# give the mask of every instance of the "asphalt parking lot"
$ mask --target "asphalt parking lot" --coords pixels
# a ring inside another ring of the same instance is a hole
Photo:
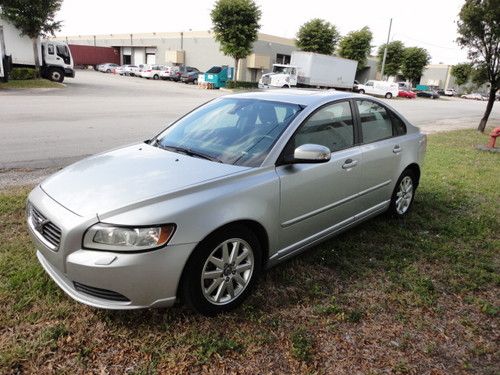
[[[126,77],[89,71],[78,71],[75,79],[67,79],[65,89],[45,89],[10,91],[0,91],[0,137],[2,141],[0,152],[0,169],[4,171],[16,169],[58,168],[89,155],[125,144],[144,140],[159,132],[167,124],[200,104],[227,93],[219,90],[204,90],[194,86],[173,82],[148,80],[135,77]],[[437,100],[419,98],[415,100],[400,99],[387,101],[416,125],[429,132],[465,127],[476,127],[487,103],[453,98],[445,98]],[[489,124],[500,124],[500,107],[495,105]]]

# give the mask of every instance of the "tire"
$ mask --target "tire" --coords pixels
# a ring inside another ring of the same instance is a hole
[[[240,305],[247,297],[256,285],[261,268],[261,249],[259,241],[253,232],[243,225],[233,225],[213,233],[199,244],[189,259],[184,270],[181,285],[181,298],[190,307],[202,314],[208,316],[212,316],[232,310]],[[227,252],[225,257],[223,247],[227,245]],[[218,260],[217,264],[209,260],[214,258]],[[233,291],[231,294],[229,285],[232,286]],[[238,248],[234,244],[238,242]],[[238,268],[243,271],[238,272]]]
[[[198,84],[198,80],[196,79],[193,80],[193,85],[197,85]]]
[[[159,75],[157,74],[156,73],[153,77],[154,80],[158,80],[159,79]]]
[[[283,89],[287,89],[291,87],[287,85],[283,85],[282,87]]]
[[[108,69],[107,68],[106,73],[111,73],[111,71],[112,70]]]
[[[416,187],[417,189],[418,182],[413,171],[407,168],[401,175],[398,180],[395,187],[392,195],[388,213],[391,217],[400,218],[405,217],[410,212],[415,195]]]
[[[385,96],[386,99],[391,99],[393,97],[392,93],[386,93]]]
[[[60,69],[54,68],[49,68],[47,72],[47,77],[50,81],[62,83],[64,80],[64,74]]]
[[[365,94],[365,91],[362,89],[357,92],[360,94]]]

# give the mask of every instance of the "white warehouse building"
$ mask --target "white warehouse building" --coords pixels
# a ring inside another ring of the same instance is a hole
[[[234,60],[230,57],[224,55],[220,50],[220,46],[211,31],[190,31],[186,32],[161,32],[143,33],[65,36],[54,38],[58,40],[65,41],[69,44],[114,47],[120,50],[120,64],[183,64],[195,67],[202,71],[206,71],[213,66],[219,66],[223,65],[234,66]],[[273,63],[289,63],[292,51],[297,50],[294,39],[285,38],[259,33],[258,38],[254,43],[252,52],[246,59],[242,59],[239,64],[238,80],[247,81],[257,81],[263,73],[271,69]]]

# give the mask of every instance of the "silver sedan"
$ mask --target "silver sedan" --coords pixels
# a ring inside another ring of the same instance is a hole
[[[95,307],[111,309],[129,309],[170,306],[180,299],[201,313],[211,315],[235,308],[249,295],[262,271],[300,253],[324,240],[383,212],[399,217],[408,215],[419,181],[426,144],[425,136],[392,108],[377,99],[355,94],[326,91],[276,90],[275,91],[225,96],[207,103],[184,116],[150,140],[93,156],[70,166],[47,179],[34,189],[28,197],[27,221],[40,263],[56,283],[75,300]]]

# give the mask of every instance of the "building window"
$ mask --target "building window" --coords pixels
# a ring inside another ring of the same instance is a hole
[[[131,63],[131,55],[123,55],[123,64],[128,65],[132,64]]]
[[[281,64],[290,64],[291,60],[291,55],[279,54],[277,54],[276,61],[276,63]]]

